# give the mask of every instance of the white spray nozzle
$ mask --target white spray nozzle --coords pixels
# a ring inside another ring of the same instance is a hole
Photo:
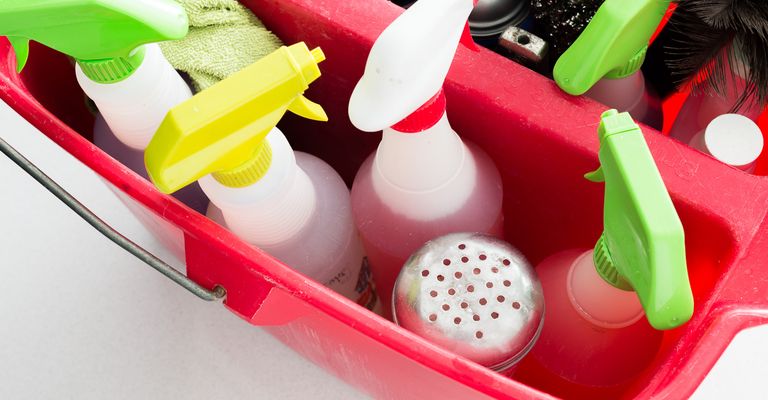
[[[440,91],[451,65],[469,16],[474,6],[473,0],[419,0],[384,30],[372,47],[363,76],[353,91],[349,106],[349,115],[353,124],[362,131],[375,132],[394,125],[415,111]]]

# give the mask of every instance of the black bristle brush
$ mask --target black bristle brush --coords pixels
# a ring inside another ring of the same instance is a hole
[[[670,39],[664,45],[666,63],[678,87],[689,83],[693,92],[699,94],[726,96],[729,81],[733,81],[738,72],[746,79],[746,83],[732,111],[736,111],[744,106],[754,102],[763,105],[768,99],[768,0],[676,0],[677,8],[669,23],[668,28],[671,32]],[[735,65],[744,65],[744,69],[740,71],[733,70]]]

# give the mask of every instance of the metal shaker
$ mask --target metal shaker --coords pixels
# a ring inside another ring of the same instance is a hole
[[[508,243],[487,235],[475,233],[456,233],[443,236],[429,241],[409,258],[401,271],[394,288],[393,311],[395,323],[457,354],[497,371],[507,370],[523,358],[533,346],[543,325],[544,301],[542,289],[534,270],[524,257]]]

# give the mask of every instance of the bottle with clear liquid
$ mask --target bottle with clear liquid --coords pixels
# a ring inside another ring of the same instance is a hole
[[[561,252],[546,259],[536,267],[543,288],[546,307],[545,323],[531,356],[541,367],[560,378],[583,386],[606,387],[618,385],[632,379],[652,361],[658,351],[665,330],[680,326],[689,320],[693,311],[693,298],[687,274],[683,228],[641,132],[629,114],[611,110],[603,114],[600,130],[600,169],[587,175],[588,179],[605,183],[604,231],[593,251],[573,250]]]
[[[144,160],[144,151],[167,112],[174,106],[190,98],[192,93],[187,84],[165,58],[157,44],[143,45],[144,60],[132,74],[124,79],[113,83],[101,83],[90,78],[80,66],[76,66],[76,75],[81,87],[97,106],[100,112],[96,117],[93,134],[94,144],[121,163],[144,178],[148,178]],[[153,235],[161,243],[172,252],[178,260],[183,261],[185,252],[183,234],[178,228],[138,204],[122,192],[108,185],[113,192]],[[196,211],[204,214],[209,201],[196,182],[173,195],[177,199]]]
[[[325,121],[327,117],[322,107],[302,97],[309,84],[321,76],[318,65],[325,57],[319,48],[310,51],[303,42],[278,50],[172,109],[163,122],[146,151],[146,164],[151,179],[162,192],[171,193],[196,181],[211,200],[208,216],[247,242],[267,252],[287,265],[375,312],[381,313],[381,306],[370,278],[367,259],[353,222],[349,191],[340,176],[327,164],[314,156],[294,152],[284,134],[275,126],[287,110],[309,119]]]
[[[371,132],[383,131],[382,140],[376,152],[367,159],[358,172],[352,188],[352,206],[356,223],[362,237],[375,280],[382,290],[381,295],[386,307],[390,306],[391,292],[397,276],[408,257],[430,239],[450,233],[468,231],[502,236],[503,226],[502,201],[503,190],[499,172],[489,157],[475,145],[464,142],[450,126],[442,86],[453,59],[474,4],[472,0],[419,0],[384,30],[373,46],[364,73],[353,93],[349,105],[350,120],[359,130]]]
[[[200,182],[206,193],[230,191],[229,195],[238,199],[226,200],[227,194],[216,195],[208,208],[207,217],[227,228],[249,243],[256,245],[284,263],[297,269],[340,294],[380,314],[381,308],[371,278],[370,268],[352,217],[349,189],[335,170],[319,158],[303,152],[292,152],[286,138],[277,128],[265,138],[274,153],[284,153],[288,172],[284,175],[279,187],[270,193],[264,192],[246,203],[238,205],[231,200],[242,201],[244,188],[227,189],[221,186],[211,175],[201,178]],[[224,213],[216,204],[226,207]]]
[[[107,185],[118,198],[151,234],[181,262],[185,259],[184,239],[182,231],[175,227],[169,222],[159,217],[139,204],[128,196],[105,181]],[[131,148],[123,143],[114,135],[101,114],[97,114],[94,125],[93,141],[95,145],[124,165],[144,178],[149,179],[144,162],[144,151]],[[194,210],[200,213],[205,214],[209,201],[196,182],[174,193],[174,197]]]

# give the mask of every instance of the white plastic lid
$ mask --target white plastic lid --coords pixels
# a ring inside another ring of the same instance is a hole
[[[747,169],[752,165],[762,152],[764,144],[763,134],[757,124],[747,117],[739,114],[725,114],[717,117],[709,124],[703,133],[698,135],[692,139],[691,145],[725,163],[743,169]]]
[[[375,132],[394,125],[415,111],[439,92],[448,73],[468,18],[474,6],[473,0],[419,0],[384,30],[372,47],[363,76],[353,91],[349,106],[349,115],[353,124],[362,131]]]

